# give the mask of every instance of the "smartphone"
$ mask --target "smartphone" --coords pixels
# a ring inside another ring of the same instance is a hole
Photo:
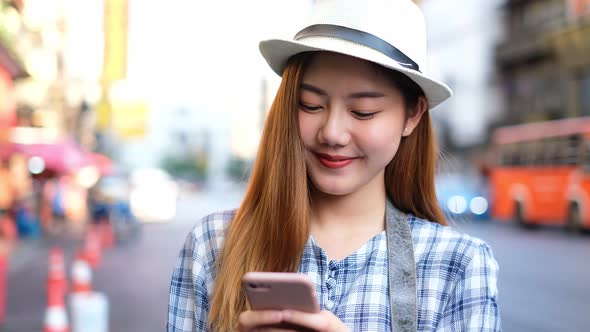
[[[314,285],[307,275],[300,273],[276,272],[247,272],[242,279],[248,302],[253,310],[283,310],[288,309],[312,313],[320,312],[320,308],[318,300],[316,296]]]

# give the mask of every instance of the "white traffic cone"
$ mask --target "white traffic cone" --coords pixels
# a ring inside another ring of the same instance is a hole
[[[77,256],[72,266],[71,274],[72,282],[72,293],[79,293],[88,292],[92,291],[91,280],[92,282],[92,272],[89,263],[84,259],[84,255],[80,252]]]
[[[51,300],[46,310],[44,324],[44,332],[69,332],[69,326],[65,307],[63,303],[51,303]]]
[[[72,292],[69,297],[72,321],[72,332],[108,332],[108,301],[105,295],[101,293],[93,291],[91,283],[92,277],[92,270],[88,263],[84,258],[84,254],[79,254],[72,266]]]

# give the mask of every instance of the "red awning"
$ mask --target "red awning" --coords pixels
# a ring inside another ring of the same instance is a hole
[[[87,166],[94,165],[93,161],[88,152],[84,151],[76,142],[68,139],[56,144],[15,144],[16,151],[24,154],[30,157],[36,156],[42,158],[45,164],[45,168],[54,172],[61,173],[67,173],[78,170],[83,167]]]

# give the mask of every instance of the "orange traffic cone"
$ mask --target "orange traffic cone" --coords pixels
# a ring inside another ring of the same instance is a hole
[[[114,233],[112,224],[108,221],[100,224],[101,244],[103,248],[107,248],[108,249],[113,248],[115,241]]]
[[[95,227],[91,227],[86,234],[84,252],[84,259],[89,263],[92,268],[96,268],[100,265],[101,261],[101,241],[100,236],[99,229]]]
[[[63,251],[58,247],[53,247],[50,251],[49,257],[47,285],[48,297],[53,298],[62,297],[60,298],[64,299],[67,291],[67,280],[65,271],[65,267]]]
[[[79,251],[76,258],[72,266],[71,274],[72,282],[72,293],[81,293],[88,292],[92,291],[91,280],[92,282],[92,272],[90,267],[84,256],[83,252]]]
[[[69,332],[69,327],[65,305],[65,295],[67,284],[64,268],[63,254],[60,248],[52,248],[49,257],[49,269],[47,289],[48,303],[45,315],[44,326],[44,332]]]

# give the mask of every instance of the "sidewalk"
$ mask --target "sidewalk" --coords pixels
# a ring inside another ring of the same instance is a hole
[[[0,326],[0,331],[30,332],[43,330],[43,318],[47,299],[46,292],[46,282],[48,267],[48,258],[50,247],[59,246],[63,251],[66,264],[66,273],[69,273],[70,264],[75,251],[82,243],[82,239],[70,234],[65,234],[58,236],[47,236],[37,239],[23,239],[19,240],[9,260],[7,284],[6,315],[5,323]]]
[[[40,238],[41,239],[19,239],[16,244],[9,258],[9,264],[8,273],[13,274],[17,273],[21,270],[27,265],[29,261],[33,260],[38,253],[45,248],[46,244],[44,239]]]
[[[66,234],[54,235],[53,236],[45,235],[39,238],[33,239],[19,239],[14,248],[9,259],[9,274],[17,274],[21,270],[26,267],[29,262],[39,256],[41,252],[45,252],[49,255],[49,249],[54,246],[59,246],[64,250],[64,254],[67,254],[65,250],[75,250],[75,248],[83,243],[83,235],[67,233]]]

